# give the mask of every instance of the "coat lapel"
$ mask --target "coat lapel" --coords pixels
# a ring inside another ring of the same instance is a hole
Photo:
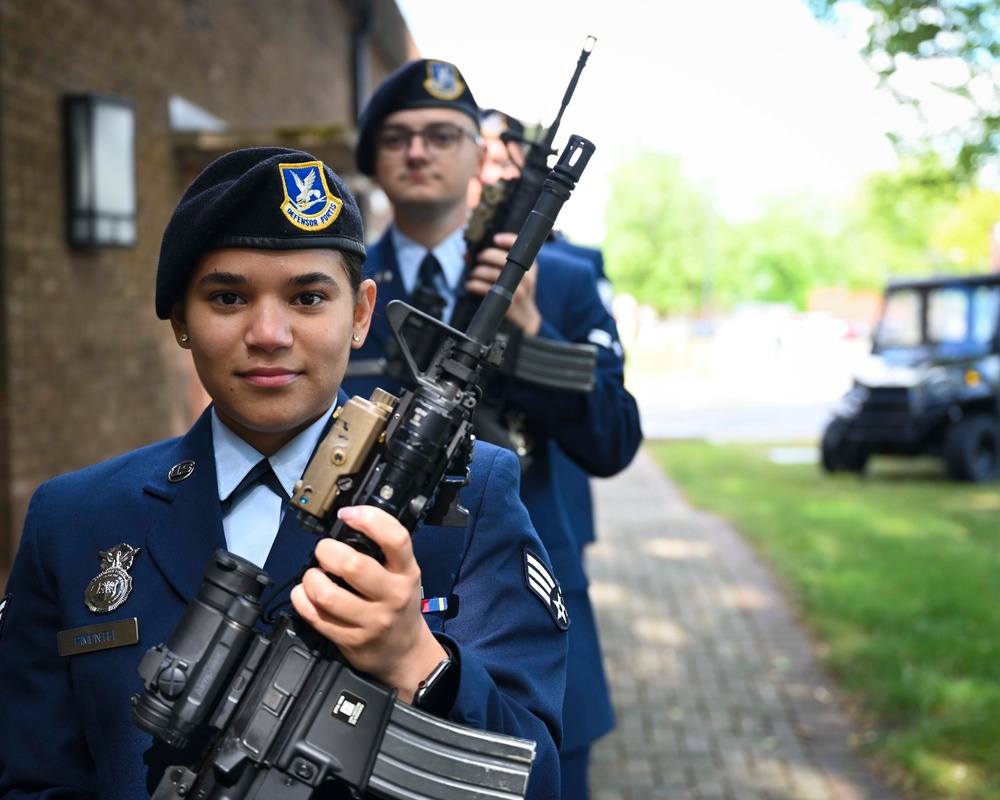
[[[301,579],[301,574],[311,565],[311,557],[318,540],[317,536],[306,531],[298,522],[297,515],[294,509],[288,508],[285,513],[274,543],[268,555],[264,569],[274,582],[274,588],[265,593],[264,602],[270,608],[277,599],[282,602],[287,601],[291,590]]]
[[[202,583],[204,572],[216,550],[225,549],[226,545],[219,500],[209,409],[205,411],[188,433],[156,468],[144,491],[165,502],[165,508],[148,531],[146,545],[151,558],[173,589],[188,602],[194,598]],[[264,568],[274,582],[278,595],[287,597],[291,587],[283,585],[308,567],[318,539],[299,524],[295,509],[289,508],[286,512]],[[172,466],[189,461],[196,466],[187,478],[171,482],[168,476]],[[332,415],[317,442],[321,444],[332,424]],[[335,404],[341,405],[349,399],[342,389]]]
[[[312,564],[312,554],[318,541],[317,535],[307,531],[299,523],[295,507],[289,507],[286,511],[276,537],[264,566],[265,570],[275,583],[274,598],[267,596],[266,601],[271,606],[273,599],[286,600],[292,587],[297,583],[301,573]],[[331,413],[317,441],[317,445],[310,457],[310,461],[332,427],[333,419]],[[341,406],[349,400],[348,395],[341,389],[334,407]]]
[[[370,333],[376,337],[382,351],[394,337],[385,315],[385,308],[389,302],[396,299],[408,301],[390,235],[388,231],[371,250],[370,261],[379,265],[379,270],[369,276],[377,283],[377,293],[375,313],[373,317]]]
[[[178,441],[177,445],[159,465],[144,488],[145,492],[163,501],[165,507],[147,533],[146,547],[151,558],[173,589],[189,602],[194,598],[202,582],[204,571],[216,550],[225,546],[211,433],[210,410],[206,410],[187,434]],[[194,470],[186,478],[170,480],[171,468],[185,462],[194,462]]]

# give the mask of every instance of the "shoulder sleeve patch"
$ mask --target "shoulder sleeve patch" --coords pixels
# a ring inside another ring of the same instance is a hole
[[[526,547],[523,552],[524,556],[524,576],[526,586],[542,603],[547,608],[557,627],[565,631],[571,626],[568,613],[561,588],[543,560]]]
[[[2,636],[5,618],[7,610],[10,604],[11,594],[7,593],[0,601],[0,636]]]
[[[621,359],[625,356],[620,342],[610,333],[600,328],[595,328],[590,331],[587,338],[588,342],[597,346],[613,352],[615,356]]]

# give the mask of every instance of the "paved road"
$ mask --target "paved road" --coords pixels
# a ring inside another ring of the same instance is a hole
[[[689,438],[728,441],[817,442],[834,406],[851,385],[853,372],[869,349],[866,342],[858,340],[829,341],[823,346],[789,348],[779,357],[751,339],[716,342],[701,342],[697,357],[690,354],[683,359],[686,369],[657,368],[660,358],[639,359],[646,371],[629,370],[628,387],[638,401],[646,439]],[[662,361],[670,360],[664,352]]]
[[[898,795],[878,782],[850,750],[853,731],[837,707],[834,688],[818,669],[809,643],[765,569],[729,524],[690,507],[644,452],[630,468],[613,479],[594,482],[601,538],[588,552],[588,565],[618,721],[616,729],[595,745],[592,773],[593,800],[891,800]]]
[[[792,403],[768,402],[722,402],[697,408],[691,408],[644,406],[641,410],[642,429],[647,439],[702,439],[710,441],[818,442],[829,420],[835,399]]]

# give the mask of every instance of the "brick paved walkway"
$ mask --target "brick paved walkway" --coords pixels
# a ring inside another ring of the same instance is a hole
[[[731,526],[715,517],[691,508],[647,454],[641,452],[631,467],[613,479],[595,482],[600,539],[588,552],[588,566],[618,721],[617,728],[593,748],[592,800],[889,800],[899,796],[872,776],[850,750],[851,726],[837,708],[830,683],[817,669],[808,640],[795,621],[770,575]]]

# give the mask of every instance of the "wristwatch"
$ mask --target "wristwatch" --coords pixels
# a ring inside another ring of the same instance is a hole
[[[445,657],[419,685],[413,699],[413,706],[432,714],[443,717],[451,710],[457,693],[459,672],[450,655],[449,650],[449,656]]]

